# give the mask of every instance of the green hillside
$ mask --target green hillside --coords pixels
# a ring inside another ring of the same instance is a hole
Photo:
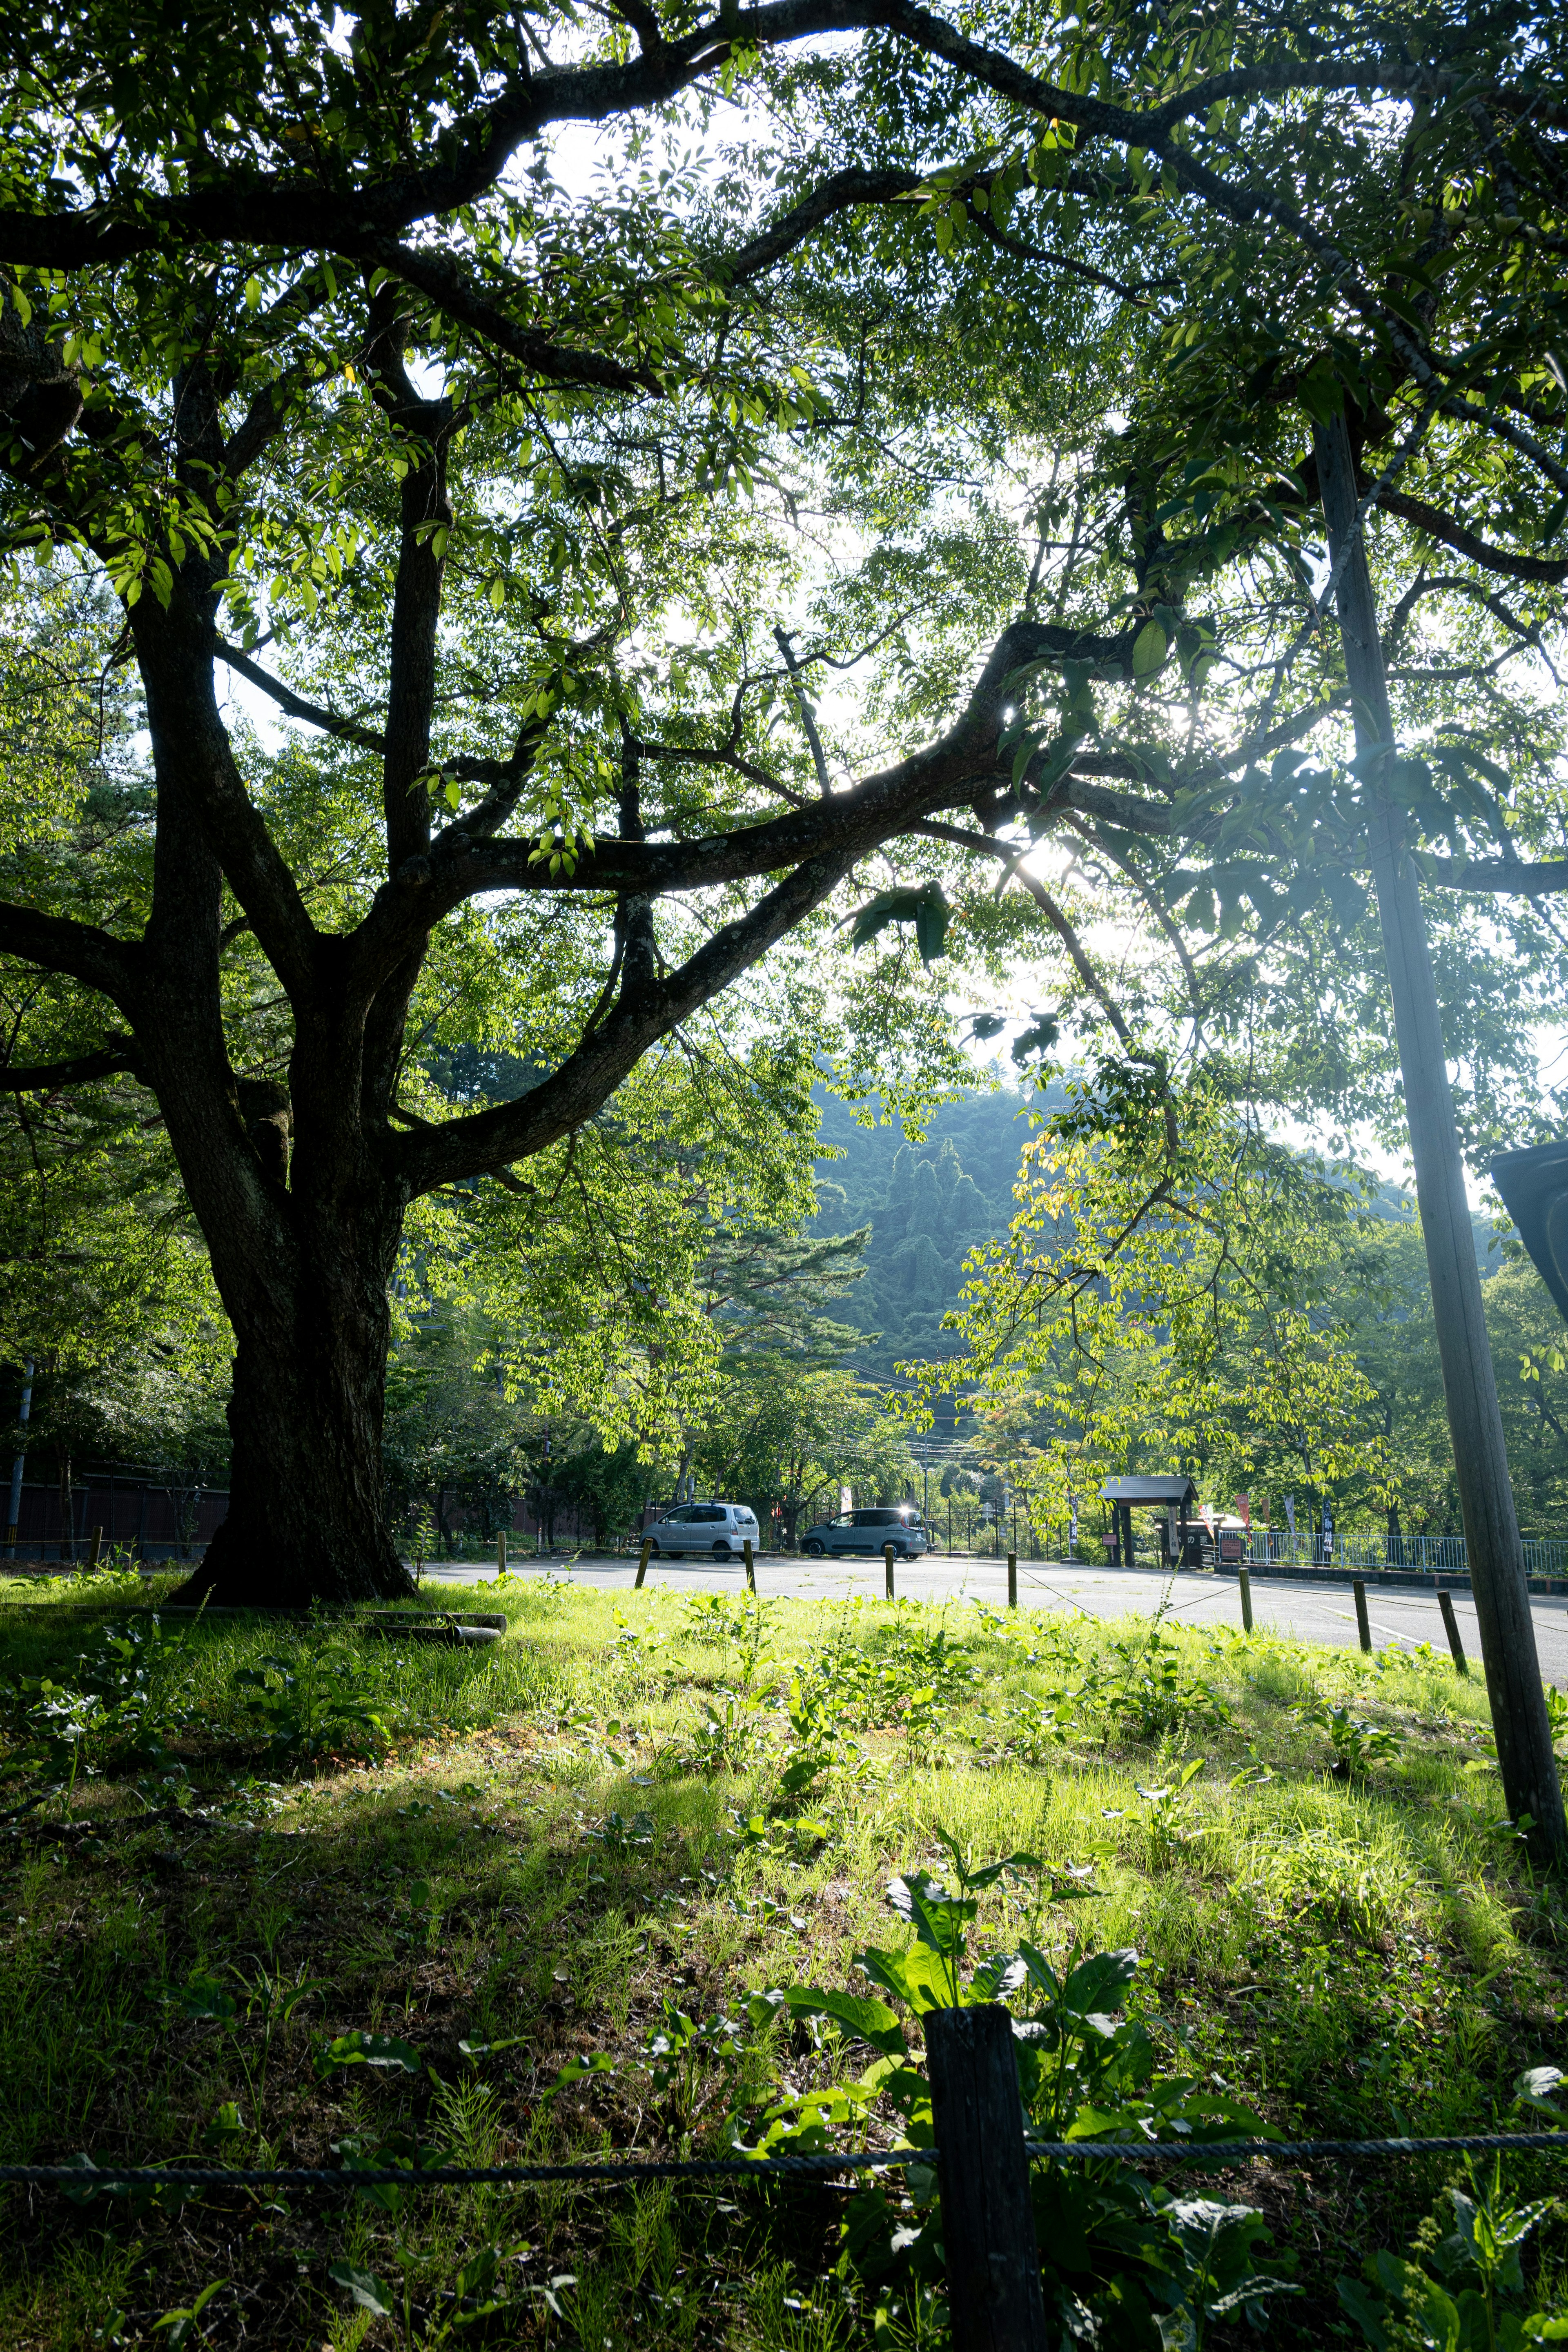
[[[889,1379],[895,1362],[910,1356],[935,1357],[953,1352],[956,1337],[941,1329],[943,1314],[957,1302],[964,1256],[973,1244],[1005,1231],[1014,1210],[1013,1189],[1029,1129],[1024,1094],[1013,1087],[966,1095],[932,1117],[924,1142],[909,1141],[900,1123],[863,1129],[840,1099],[818,1089],[821,1142],[844,1155],[819,1162],[818,1213],[812,1230],[826,1235],[870,1226],[866,1278],[835,1310],[871,1337],[850,1361],[872,1378]]]

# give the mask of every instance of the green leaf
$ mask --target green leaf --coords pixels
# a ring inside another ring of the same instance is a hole
[[[546,2087],[539,2095],[544,2099],[551,2099],[561,2091],[592,2075],[615,2073],[615,2060],[605,2052],[595,2052],[569,2061],[559,2072],[553,2084]]]
[[[187,2018],[228,2022],[236,2017],[237,2005],[233,1997],[216,1978],[197,1975],[183,1986],[165,1988],[165,1998]]]
[[[1045,1015],[1038,1018],[1013,1041],[1010,1051],[1015,1063],[1021,1064],[1036,1056],[1048,1053],[1057,1043],[1059,1035],[1059,1024],[1053,1016]]]
[[[1123,1996],[1138,1972],[1140,1958],[1136,1950],[1122,1948],[1097,1954],[1072,1969],[1062,1990],[1062,2005],[1069,2013],[1081,2016],[1114,2011],[1121,2007]]]
[[[420,2053],[406,2042],[387,2034],[365,2032],[356,2029],[339,2036],[319,2053],[315,2063],[318,2073],[323,2075],[338,2067],[361,2064],[417,2075],[424,2068]]]
[[[785,1989],[784,1999],[794,2016],[816,2015],[831,2018],[858,2038],[888,2056],[907,2056],[905,2035],[896,2014],[882,2002],[868,1997],[830,1990],[797,1986]]]
[[[938,886],[932,886],[917,908],[915,918],[916,940],[922,962],[927,967],[943,956],[950,911],[944,896]]]
[[[1152,677],[1163,667],[1168,655],[1168,642],[1164,629],[1157,620],[1150,619],[1142,627],[1133,643],[1131,661],[1134,678],[1142,679]]]
[[[918,2016],[935,2009],[954,2007],[952,1976],[945,1959],[924,1945],[917,1945],[900,1955],[871,1948],[857,1956],[858,1964],[872,1981],[905,2001]]]
[[[188,2341],[195,2322],[209,2301],[227,2282],[225,2278],[210,2282],[191,2305],[167,2313],[153,2323],[153,2333],[168,2329],[170,2352],[179,2352]]]
[[[237,2103],[231,2100],[221,2104],[202,2134],[203,2145],[221,2147],[233,2138],[243,2136],[246,2128]]]
[[[879,893],[854,915],[851,925],[851,947],[864,947],[892,923],[912,921],[922,962],[928,966],[944,954],[945,935],[951,911],[941,887],[934,882],[919,887],[903,887]]]
[[[329,2276],[350,2294],[355,2305],[374,2315],[391,2317],[395,2313],[395,2305],[388,2291],[373,2273],[344,2262],[330,2265]]]
[[[1563,2070],[1548,2063],[1524,2070],[1516,2079],[1515,2095],[1521,2101],[1539,2107],[1552,2115],[1561,2114],[1561,2109],[1552,2103],[1552,2094],[1561,2088],[1568,2077]]]

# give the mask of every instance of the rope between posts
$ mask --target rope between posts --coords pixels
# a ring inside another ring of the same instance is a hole
[[[1113,2159],[1124,2162],[1186,2163],[1215,2158],[1274,2158],[1297,2159],[1323,2157],[1370,2158],[1445,2153],[1488,2152],[1509,2149],[1568,2152],[1568,2132],[1519,2132],[1371,2139],[1258,2140],[1160,2142],[1046,2142],[1026,2138],[1025,2147],[1031,2158]]]
[[[906,2148],[847,2153],[829,2152],[789,2156],[465,2167],[252,2169],[223,2167],[95,2165],[89,2159],[64,2165],[0,2165],[0,2183],[67,2186],[83,2189],[125,2186],[333,2189],[351,2192],[373,2187],[411,2188],[667,2179],[742,2178],[771,2174],[799,2178],[826,2178],[843,2171],[931,2168],[940,2161],[934,2148]],[[1260,2140],[1149,2142],[1024,2140],[1026,2153],[1036,2158],[1182,2164],[1238,2158],[1376,2158],[1511,2150],[1568,2152],[1568,2132],[1508,2133],[1364,2139]]]
[[[797,2177],[818,2177],[846,2170],[931,2165],[937,2161],[934,2151],[919,2148],[846,2154],[822,2153],[758,2158],[659,2159],[484,2167],[360,2168],[330,2170],[298,2168],[258,2169],[188,2166],[96,2166],[89,2159],[72,2165],[0,2165],[0,2182],[54,2184],[89,2188],[130,2184],[215,2187],[329,2187],[352,2190],[378,2186],[415,2187],[527,2183],[532,2181],[605,2181],[677,2178],[741,2177],[771,2172]]]

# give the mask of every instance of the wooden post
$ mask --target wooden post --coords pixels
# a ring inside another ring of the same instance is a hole
[[[1250,1634],[1253,1630],[1253,1613],[1249,1570],[1246,1566],[1241,1566],[1238,1573],[1243,1626],[1246,1633]]]
[[[1568,1848],[1568,1832],[1543,1693],[1530,1598],[1485,1318],[1441,1019],[1415,873],[1405,847],[1403,819],[1374,772],[1368,779],[1370,843],[1458,1491],[1503,1793],[1513,1819],[1531,1822],[1531,1844],[1542,1859]],[[1392,743],[1394,732],[1374,600],[1361,533],[1353,462],[1342,411],[1314,436],[1331,559],[1345,558],[1336,594],[1348,683],[1352,690],[1358,751],[1363,758]]]
[[[498,1573],[501,1576],[507,1575],[507,1546],[505,1530],[501,1529],[497,1532],[497,1562]]]
[[[634,1589],[641,1590],[644,1584],[651,1552],[651,1538],[645,1536],[641,1546]]]
[[[885,1593],[888,1600],[892,1601],[895,1597],[894,1565],[894,1550],[890,1541],[884,1545],[885,1576]]]
[[[1009,1551],[1007,1558],[1007,1606],[1015,1610],[1017,1605],[1017,1570],[1016,1555],[1015,1551]]]
[[[753,1597],[757,1591],[753,1554],[752,1542],[749,1537],[742,1539],[743,1557],[747,1586]]]
[[[1047,2352],[1040,2269],[1010,2014],[997,2003],[929,2011],[924,2021],[931,2094],[953,2352]]]
[[[1360,1578],[1352,1580],[1352,1591],[1361,1651],[1364,1654],[1370,1654],[1373,1648],[1364,1581]]]
[[[1456,1669],[1459,1676],[1468,1676],[1468,1664],[1450,1592],[1444,1587],[1438,1593],[1439,1609]]]
[[[89,1571],[96,1570],[99,1567],[102,1549],[103,1527],[100,1524],[94,1526],[90,1532],[89,1553],[87,1564]]]

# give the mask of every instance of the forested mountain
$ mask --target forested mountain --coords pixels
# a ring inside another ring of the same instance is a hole
[[[819,1210],[811,1230],[825,1235],[870,1225],[867,1278],[835,1310],[868,1335],[867,1345],[850,1360],[871,1378],[889,1379],[895,1362],[912,1357],[939,1357],[955,1350],[956,1336],[941,1330],[942,1317],[959,1297],[964,1256],[975,1243],[1005,1233],[1014,1212],[1013,1188],[1030,1129],[1026,1108],[1044,1098],[1006,1087],[966,1095],[932,1116],[923,1142],[910,1142],[899,1121],[865,1129],[842,1101],[818,1087],[821,1146],[842,1156],[820,1159],[817,1187]]]

